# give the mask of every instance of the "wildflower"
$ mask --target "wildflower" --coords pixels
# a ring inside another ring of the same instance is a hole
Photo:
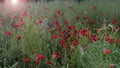
[[[119,38],[118,43],[120,43],[120,39]]]
[[[54,52],[52,56],[54,58],[60,58],[59,54],[57,53],[59,52]]]
[[[91,37],[93,42],[97,41],[99,39],[97,37],[93,35],[92,37]]]
[[[32,7],[29,5],[26,7],[29,9]]]
[[[75,40],[72,38],[70,38],[70,42],[73,42]]]
[[[28,13],[25,11],[22,12],[22,17],[24,17],[28,16]]]
[[[12,34],[12,32],[5,32],[5,33],[7,36],[11,36]]]
[[[17,39],[20,40],[21,38],[20,34],[19,36],[18,34]]]
[[[60,25],[58,21],[55,21],[54,24],[55,26],[59,26]]]
[[[66,42],[62,40],[61,39],[60,44],[63,46],[67,45],[66,44]]]
[[[16,22],[14,25],[15,28],[18,28],[19,26],[18,22],[17,24]]]
[[[43,20],[41,19],[37,22],[39,22],[39,24],[43,23]]]
[[[87,16],[83,16],[84,21],[85,20],[89,18]]]
[[[30,62],[30,58],[27,58],[23,61],[27,63]]]
[[[38,60],[44,60],[45,58],[46,57],[41,54],[38,54],[37,59]]]
[[[75,40],[73,44],[73,46],[77,46],[79,44],[78,40]]]
[[[83,29],[81,30],[80,31],[80,35],[84,35],[82,36],[86,35],[87,30]]]
[[[36,64],[39,64],[39,60],[36,59],[35,63],[36,61]]]
[[[92,10],[96,10],[97,9],[96,6],[91,7],[94,9]]]
[[[67,23],[68,25],[68,21],[64,21],[65,26]]]
[[[116,31],[117,30],[120,29],[120,26],[115,26]]]
[[[114,64],[110,64],[110,68],[115,68],[117,66]]]
[[[70,9],[72,9],[72,6],[67,7]]]
[[[67,44],[66,49],[70,49],[70,45],[68,45]]]
[[[61,32],[57,35],[61,37],[62,37],[63,33]]]
[[[117,19],[114,19],[112,23],[112,24],[116,24],[117,23]]]
[[[52,65],[53,65],[53,62],[51,61],[47,61],[47,64]]]
[[[104,49],[104,54],[106,54],[107,55],[111,53],[111,50],[110,49],[106,49],[105,51]]]
[[[108,42],[111,44],[115,43],[115,42],[114,38],[109,38]]]
[[[57,35],[55,35],[51,37],[54,39],[57,39]]]
[[[23,22],[22,20],[19,24],[20,26],[21,24],[21,26],[25,24],[24,20]]]
[[[104,24],[103,20],[101,23],[100,21],[100,25],[104,25]]]
[[[79,16],[76,16],[76,19],[79,19]]]

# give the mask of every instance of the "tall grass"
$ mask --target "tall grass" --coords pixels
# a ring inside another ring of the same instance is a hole
[[[0,20],[0,32],[0,67],[3,68],[110,68],[110,64],[115,64],[116,68],[120,68],[120,58],[119,60],[120,54],[120,48],[119,50],[120,43],[117,42],[120,37],[119,32],[120,34],[120,30],[113,32],[116,28],[114,27],[119,26],[120,26],[120,12],[119,5],[120,1],[116,0],[86,0],[87,1],[82,1],[79,3],[72,1],[56,1],[45,3],[47,2],[35,3],[28,3],[18,11],[9,9],[9,10],[2,5],[0,3],[0,8],[2,8],[5,10],[0,10]],[[80,35],[80,30],[84,30],[82,29],[87,29],[87,34],[85,37],[84,35]],[[41,59],[38,64],[36,61],[37,59],[39,54],[40,54],[46,57]],[[106,41],[106,38],[109,33],[109,38],[114,38],[112,45],[111,43],[110,45],[111,41]],[[109,49],[111,50],[110,54],[104,54],[104,50],[107,50],[105,49]],[[61,45],[60,41],[62,40],[65,39],[65,41],[66,45]],[[72,33],[72,35],[66,39],[64,38],[70,33]],[[70,26],[75,26],[75,28],[71,27],[73,28],[69,31],[71,32],[68,31],[69,27]],[[117,24],[112,24],[113,20],[117,20]],[[19,27],[14,27],[15,23],[19,23]],[[25,59],[30,57],[30,61],[26,62]],[[99,34],[98,30],[100,27],[102,30]],[[59,33],[63,33],[62,37],[57,35],[59,35]],[[59,22],[59,25],[55,25],[56,21]],[[58,57],[54,57],[52,56],[56,56],[55,52],[57,52]],[[66,26],[64,23],[66,20],[68,23]],[[13,33],[10,35],[5,33],[9,32]],[[72,42],[68,41],[72,38],[74,41]],[[104,25],[101,25],[100,22],[104,22]],[[54,39],[53,36],[57,36],[57,39]],[[76,30],[77,31],[76,35],[73,34]],[[96,37],[92,40],[91,41],[92,36]],[[87,16],[87,19],[84,19],[84,16]],[[48,63],[46,62],[50,61],[53,63]],[[42,20],[42,23],[39,23],[40,20]],[[77,20],[76,17],[80,17]],[[18,38],[19,35],[22,38]],[[74,44],[76,41],[76,47]],[[77,40],[78,42],[80,44],[77,44]],[[81,23],[85,23],[86,24],[81,24]],[[86,36],[90,35],[90,37]],[[90,29],[87,28],[90,27]],[[27,7],[29,6],[30,8]],[[22,23],[24,22],[25,24]]]

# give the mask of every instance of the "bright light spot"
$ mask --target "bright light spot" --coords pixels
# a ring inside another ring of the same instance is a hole
[[[11,0],[12,3],[15,4],[19,1],[17,0]]]

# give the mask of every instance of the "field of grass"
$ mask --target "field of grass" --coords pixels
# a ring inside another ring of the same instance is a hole
[[[20,5],[16,6],[15,5],[11,6],[7,4],[0,4],[0,68],[120,68],[120,14],[120,10],[119,6],[120,2],[119,0],[85,0],[80,2],[80,3],[68,0],[69,1],[61,1],[43,2],[37,3],[33,2]]]

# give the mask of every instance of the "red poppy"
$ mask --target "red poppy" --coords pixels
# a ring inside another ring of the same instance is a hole
[[[25,11],[23,11],[22,16],[24,17],[28,16],[28,13]]]
[[[86,29],[82,29],[81,31],[80,29],[80,35],[84,35],[82,36],[86,35],[87,31]]]
[[[77,41],[76,39],[73,44],[73,46],[77,46],[79,43],[78,39]]]
[[[16,22],[14,25],[15,28],[18,28],[19,26],[18,22],[17,24]]]
[[[112,23],[112,24],[116,24],[117,23],[117,19],[114,19]]]
[[[55,35],[51,37],[54,39],[58,39],[56,38],[59,36]]]
[[[60,44],[63,46],[67,45],[66,44],[66,42],[62,40],[61,39]]]
[[[59,52],[54,52],[52,56],[54,58],[60,58],[59,54],[57,53]]]
[[[110,49],[106,49],[105,51],[104,49],[104,54],[106,54],[107,55],[111,53],[111,50]]]
[[[38,54],[37,59],[38,60],[44,60],[45,58],[46,57],[41,54]]]
[[[27,58],[23,61],[27,63],[30,62],[30,58]]]
[[[108,42],[111,44],[115,43],[115,42],[114,38],[109,38]]]
[[[103,20],[101,23],[100,21],[100,25],[104,25],[104,24]]]
[[[29,9],[32,7],[29,5],[26,7]]]
[[[120,43],[120,39],[119,38],[118,43]]]
[[[12,34],[12,32],[5,32],[5,33],[7,36],[11,36]]]
[[[76,19],[79,19],[79,16],[76,16]]]
[[[68,21],[64,21],[65,26],[67,23],[68,25]]]
[[[110,68],[115,68],[117,66],[114,64],[110,64]]]
[[[25,23],[26,22],[22,21],[19,23],[21,26],[25,24]]]
[[[98,38],[97,37],[93,35],[92,37],[91,35],[91,40],[94,42],[98,40]]]
[[[52,65],[53,65],[53,62],[51,61],[47,61],[47,64]]]
[[[84,21],[85,20],[89,18],[87,16],[83,16]]]
[[[39,60],[36,59],[35,63],[36,61],[36,64],[39,64]]]
[[[18,34],[17,39],[20,40],[21,38],[20,34],[19,36]]]
[[[43,20],[41,19],[37,22],[39,22],[39,24],[43,23]]]
[[[97,9],[96,6],[91,7],[94,9],[92,10],[96,10]]]
[[[63,33],[61,32],[57,35],[61,37],[62,37]]]

